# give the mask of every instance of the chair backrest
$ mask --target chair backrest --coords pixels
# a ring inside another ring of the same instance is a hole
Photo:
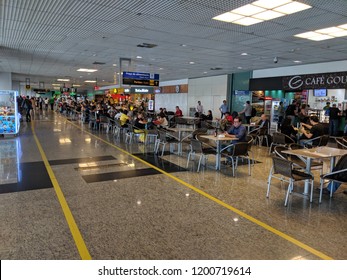
[[[280,174],[287,177],[292,178],[292,165],[294,164],[286,159],[278,157],[273,157],[273,163],[274,173],[279,174]]]
[[[321,136],[319,141],[318,146],[326,146],[328,144],[329,140],[329,135],[325,135]]]
[[[252,136],[250,135],[246,135],[245,139],[248,145],[248,151],[251,151],[251,148],[253,144],[254,140]]]
[[[191,151],[197,153],[203,153],[202,144],[200,141],[195,139],[191,139]]]
[[[289,149],[288,147],[282,146],[275,146],[274,148],[274,152],[276,156],[287,160],[288,158],[288,154],[283,153],[283,151],[285,151]]]
[[[343,138],[335,138],[335,140],[337,144],[337,148],[342,149],[347,149],[347,142],[344,141]]]
[[[286,135],[282,133],[278,132],[274,132],[272,137],[272,142],[275,144],[281,144],[285,145],[286,143]]]
[[[344,170],[342,169],[347,169],[347,155],[343,155],[339,160],[334,168],[333,167],[333,172],[335,171]],[[333,179],[343,182],[347,182],[347,171],[333,175]]]
[[[166,135],[166,131],[161,129],[158,129],[158,131],[160,142],[166,143],[167,142]]]
[[[248,148],[249,144],[246,142],[238,142],[233,145],[233,148],[230,155],[234,157],[237,156],[247,156],[248,154]]]
[[[183,118],[179,117],[176,117],[175,120],[176,124],[187,124],[187,120]]]

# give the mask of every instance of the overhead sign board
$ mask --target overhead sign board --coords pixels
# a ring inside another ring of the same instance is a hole
[[[140,85],[155,86],[159,86],[159,74],[146,73],[136,72],[123,72],[123,84],[134,85]]]
[[[130,93],[141,94],[152,94],[154,92],[153,87],[131,87],[130,92]]]

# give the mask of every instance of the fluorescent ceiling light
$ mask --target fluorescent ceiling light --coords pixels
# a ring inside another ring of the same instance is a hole
[[[263,20],[269,20],[280,17],[285,16],[285,14],[277,12],[271,10],[267,10],[269,11],[262,12],[254,15],[251,17]]]
[[[344,30],[340,32],[331,33],[327,34],[334,37],[340,37],[347,36],[347,30]]]
[[[213,18],[213,19],[226,22],[232,22],[239,19],[243,18],[243,16],[241,15],[236,14],[229,12],[222,14]]]
[[[136,58],[141,59],[143,57],[141,56],[136,56]]]
[[[340,28],[347,29],[347,24],[342,25],[338,26]]]
[[[52,86],[58,86],[59,88],[60,84],[52,84]]]
[[[245,52],[240,54],[242,55],[240,56],[247,56],[249,54]]]
[[[302,3],[296,2],[292,2],[285,5],[275,8],[274,11],[280,12],[286,14],[292,14],[301,11],[311,8],[313,8],[310,6]]]
[[[117,65],[118,64],[113,64],[112,66],[116,67]]]
[[[234,23],[246,26],[248,26],[262,22],[263,22],[263,20],[257,19],[250,17],[245,17],[243,18],[233,22]]]
[[[57,81],[67,82],[71,80],[69,79],[57,79]]]
[[[72,87],[80,87],[82,85],[74,84],[73,83]]]
[[[90,83],[96,83],[96,81],[94,80],[86,80],[83,82]]]
[[[321,34],[321,35],[308,38],[310,40],[316,41],[320,41],[334,38],[334,37],[327,35],[325,35]]]
[[[302,61],[296,60],[292,62],[296,63],[302,63]]]
[[[321,34],[311,31],[309,32],[308,32],[297,34],[294,36],[296,37],[308,39],[308,38],[321,35]]]
[[[90,73],[98,71],[97,69],[89,69],[81,68],[76,71],[82,72],[86,72]]]
[[[344,29],[336,27],[328,27],[330,28],[318,29],[320,30],[315,30],[315,32],[326,34],[339,32],[344,31]]]
[[[310,8],[312,8],[311,6],[298,2],[290,0],[259,0],[249,4],[245,5],[233,10],[229,12],[224,13],[213,18],[213,19],[231,23],[243,25],[248,26],[254,24],[259,23],[265,20],[271,20],[277,18],[300,11]]]
[[[190,62],[188,63],[190,64],[194,64],[196,63],[192,61]]]
[[[257,6],[268,9],[272,9],[279,6],[286,4],[290,2],[292,2],[292,0],[260,0],[252,3],[252,5],[256,5]]]
[[[249,16],[265,11],[265,9],[260,7],[249,4],[248,5],[242,6],[239,8],[232,10],[231,12],[238,14],[240,14],[244,16]]]

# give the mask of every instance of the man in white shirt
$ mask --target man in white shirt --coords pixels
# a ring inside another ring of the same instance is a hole
[[[201,105],[201,101],[198,101],[198,104],[196,108],[196,111],[199,115],[200,117],[203,113],[203,106]]]

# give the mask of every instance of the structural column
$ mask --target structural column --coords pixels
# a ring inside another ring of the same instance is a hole
[[[10,72],[0,72],[0,90],[12,90],[12,76]]]

